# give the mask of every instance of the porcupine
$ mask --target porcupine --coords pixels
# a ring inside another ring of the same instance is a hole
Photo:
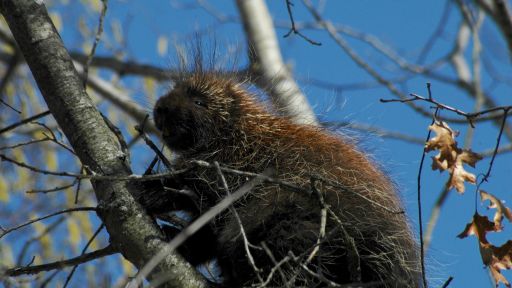
[[[221,285],[227,287],[240,287],[270,279],[269,287],[284,286],[324,287],[330,281],[337,283],[375,283],[375,287],[419,287],[417,248],[405,215],[393,211],[401,211],[402,206],[393,183],[364,152],[359,151],[351,140],[328,132],[325,128],[296,124],[287,118],[271,112],[248,91],[246,85],[231,74],[204,68],[199,60],[196,65],[175,77],[173,88],[158,100],[154,108],[154,120],[167,146],[180,154],[174,168],[193,167],[170,185],[177,189],[187,187],[198,195],[198,202],[183,195],[150,193],[141,197],[141,202],[150,210],[186,210],[196,217],[220,201],[227,194],[216,170],[189,165],[192,161],[200,160],[212,163],[217,162],[226,167],[258,173],[270,167],[274,172],[273,177],[312,192],[312,185],[322,196],[297,192],[274,183],[260,184],[241,200],[233,204],[242,223],[248,240],[253,245],[265,244],[266,250],[251,245],[249,249],[255,265],[260,269],[258,278],[246,252],[240,226],[231,211],[224,212],[188,240],[179,250],[191,264],[195,265],[214,258],[218,260],[224,281]],[[244,176],[225,173],[230,191],[234,191],[248,179]],[[320,234],[322,209],[327,213],[324,237],[317,243]],[[283,261],[269,278],[269,272],[283,259],[288,261]],[[171,234],[179,232],[178,228],[169,228]],[[320,205],[320,197],[326,205]]]

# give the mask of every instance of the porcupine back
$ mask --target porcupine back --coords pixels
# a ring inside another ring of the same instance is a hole
[[[257,265],[265,279],[278,261],[295,254],[295,259],[287,261],[271,279],[270,286],[291,285],[320,286],[328,280],[340,283],[367,282],[380,282],[382,287],[418,287],[418,259],[415,245],[406,217],[400,211],[402,206],[395,188],[386,175],[362,152],[349,141],[322,128],[294,123],[285,117],[272,114],[240,83],[227,74],[197,68],[192,73],[183,73],[175,82],[174,88],[159,100],[155,108],[155,120],[169,147],[179,150],[182,156],[177,165],[185,165],[191,160],[216,161],[227,167],[259,173],[270,167],[274,168],[276,178],[296,185],[311,191],[312,179],[328,207],[325,234],[313,259],[307,260],[317,243],[321,226],[321,207],[318,195],[311,195],[283,188],[276,184],[262,184],[235,205],[250,243],[257,245],[264,241],[269,250],[250,249]],[[219,263],[230,286],[234,287],[258,282],[253,268],[249,263],[243,244],[240,227],[232,214],[227,212],[213,222],[212,227],[217,238]],[[209,208],[225,195],[215,170],[199,169],[186,176],[188,183],[204,200],[200,205],[202,210]],[[234,175],[226,175],[230,189],[235,191],[247,178]],[[188,105],[192,100],[203,105]],[[177,144],[176,140],[182,140],[186,145]],[[175,139],[173,133],[183,133]]]

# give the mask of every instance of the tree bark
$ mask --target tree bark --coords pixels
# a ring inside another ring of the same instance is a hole
[[[85,91],[82,81],[74,67],[70,57],[48,15],[42,0],[1,0],[0,11],[5,18],[34,76],[44,98],[50,110],[83,164],[91,171],[103,175],[127,176],[132,173],[129,163],[129,155],[125,154],[119,141],[109,128]],[[127,181],[94,181],[92,182],[101,210],[100,217],[105,224],[113,247],[139,269],[164,247],[166,243],[159,229],[132,196],[136,188]],[[164,275],[169,280],[165,287],[200,287],[205,285],[200,274],[177,254],[170,254],[152,273],[149,278]]]
[[[257,85],[268,92],[274,106],[280,112],[286,116],[290,117],[294,122],[304,124],[318,125],[316,117],[306,98],[293,78],[288,68],[283,61],[279,47],[271,16],[265,4],[264,0],[237,0],[237,4],[248,41],[252,70],[256,74],[255,78]]]

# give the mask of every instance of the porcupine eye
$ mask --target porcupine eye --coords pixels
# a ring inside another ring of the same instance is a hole
[[[196,106],[201,106],[199,107],[207,108],[206,102],[204,100],[201,93],[195,89],[191,87],[187,87],[186,89],[186,93],[190,96],[188,97],[192,97],[193,101]]]
[[[204,101],[200,100],[195,100],[194,103],[195,105],[200,106],[205,108],[207,107]]]

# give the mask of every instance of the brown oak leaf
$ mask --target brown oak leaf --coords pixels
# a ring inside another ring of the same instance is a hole
[[[432,168],[434,170],[438,169],[441,171],[446,170],[454,162],[456,154],[455,156],[453,152],[456,148],[456,143],[455,138],[458,134],[450,128],[447,123],[443,122],[436,121],[435,123],[429,126],[429,130],[433,130],[437,135],[433,137],[425,144],[425,151],[428,152],[434,150],[438,150],[439,154],[433,157],[433,161]]]
[[[463,193],[465,190],[464,182],[475,184],[476,178],[474,174],[468,172],[464,169],[463,164],[467,164],[475,168],[475,163],[483,158],[480,155],[469,150],[458,148],[455,139],[457,133],[450,128],[445,122],[437,121],[428,128],[437,134],[425,144],[425,151],[439,150],[439,152],[436,156],[432,157],[432,169],[442,171],[448,170],[450,174],[450,178],[447,183],[448,189],[455,188],[459,193]]]
[[[502,275],[500,270],[510,270],[512,267],[511,256],[512,258],[512,240],[508,240],[506,243],[499,247],[492,246],[492,259],[489,268],[492,276],[498,288],[499,282],[503,283],[507,287],[511,288],[511,285],[507,279]]]
[[[501,270],[508,270],[512,268],[512,240],[507,241],[504,245],[497,247],[489,243],[486,237],[487,232],[492,232],[490,231],[498,232],[500,231],[494,222],[491,222],[486,216],[482,216],[475,212],[472,222],[468,223],[463,231],[456,237],[464,238],[470,235],[475,235],[478,239],[481,257],[484,265],[488,267],[495,282],[497,288],[500,282],[502,283],[507,287],[511,288],[511,285],[507,279],[501,274]]]
[[[493,195],[483,190],[480,190],[481,202],[488,200],[490,201],[490,206],[489,204],[488,209],[491,208],[495,208],[496,210],[493,220],[496,226],[497,231],[501,231],[503,229],[502,222],[502,221],[505,216],[511,223],[512,221],[512,212],[509,208],[505,206],[501,200]]]
[[[473,217],[473,221],[467,224],[463,232],[456,236],[462,239],[466,237],[471,235],[475,235],[478,239],[479,243],[480,251],[483,263],[488,266],[492,260],[492,245],[487,241],[486,236],[487,232],[493,231],[497,232],[495,224],[489,220],[487,216],[482,216],[477,213],[475,213]]]
[[[468,150],[461,150],[456,152],[457,154],[455,162],[452,166],[448,168],[450,175],[450,179],[447,184],[449,189],[454,188],[458,191],[456,192],[462,193],[465,191],[465,187],[464,182],[468,182],[474,184],[476,183],[476,178],[474,174],[468,172],[464,169],[463,164],[466,163],[473,167],[477,161],[482,158],[477,154]]]

